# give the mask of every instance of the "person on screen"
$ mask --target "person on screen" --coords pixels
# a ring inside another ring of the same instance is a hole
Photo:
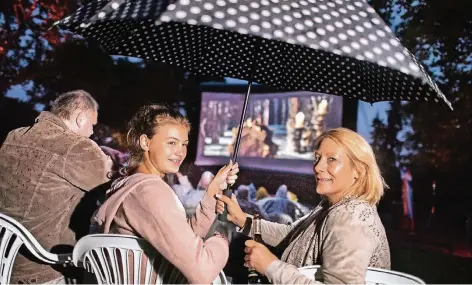
[[[258,123],[250,118],[244,122],[243,129],[241,136],[239,150],[238,154],[242,157],[252,157],[271,158],[275,158],[277,153],[278,147],[272,140],[273,138],[273,133],[267,126],[258,124]],[[236,127],[232,129],[232,142],[228,146],[228,151],[233,154],[235,145],[237,138],[238,128]]]
[[[164,265],[166,272],[177,270],[184,275],[176,274],[164,274],[164,283],[182,283],[186,281],[191,283],[208,284],[213,281],[226,264],[229,250],[227,238],[218,233],[203,241],[216,217],[216,208],[220,214],[224,208],[222,202],[218,206],[214,196],[236,180],[239,169],[237,164],[229,163],[218,172],[209,185],[193,217],[187,219],[184,208],[173,190],[163,179],[164,175],[171,173],[177,173],[187,154],[188,136],[190,124],[177,110],[158,105],[148,105],[139,109],[129,123],[129,130],[127,136],[130,149],[130,166],[123,171],[123,177],[116,180],[113,184],[108,198],[95,214],[93,220],[93,228],[95,232],[131,235],[141,237],[149,242],[172,266],[158,259],[160,264],[154,264],[154,268],[159,268],[161,275]]]
[[[385,231],[375,207],[383,195],[385,184],[370,146],[359,134],[344,128],[336,128],[323,133],[316,139],[314,170],[316,177],[316,192],[324,197],[319,205],[307,215],[290,225],[277,224],[262,220],[261,225],[262,237],[265,243],[271,246],[275,246],[284,251],[280,260],[263,245],[252,240],[246,241],[245,265],[252,267],[265,276],[274,284],[312,284],[329,283],[364,284],[367,267],[390,268],[390,253]],[[224,196],[217,196],[228,205],[228,219],[241,228],[242,233],[252,235],[252,217],[242,211],[234,198],[230,199]],[[321,265],[321,276],[308,277],[299,272],[297,268],[315,264]]]

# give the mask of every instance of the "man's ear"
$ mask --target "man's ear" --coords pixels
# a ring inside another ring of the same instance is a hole
[[[86,122],[87,118],[87,114],[85,112],[81,111],[77,114],[77,115],[75,120],[78,127],[80,128],[84,126]]]
[[[145,151],[148,151],[149,149],[149,142],[148,137],[144,134],[142,134],[139,139],[140,143],[140,147]]]

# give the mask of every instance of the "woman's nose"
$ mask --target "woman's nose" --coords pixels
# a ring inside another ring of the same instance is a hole
[[[186,147],[182,145],[183,146],[178,147],[176,151],[176,155],[180,155],[181,156],[185,155],[186,151]]]
[[[320,159],[316,162],[315,162],[313,166],[314,174],[320,173],[324,171],[325,169],[325,164],[322,159]]]

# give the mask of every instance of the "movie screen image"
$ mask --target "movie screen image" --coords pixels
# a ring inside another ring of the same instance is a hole
[[[312,171],[314,143],[317,136],[326,130],[342,126],[342,97],[310,92],[286,92],[284,93],[260,93],[251,95],[248,103],[238,157],[239,164],[243,167],[305,173]],[[197,160],[197,165],[225,164],[233,154],[233,152],[244,101],[244,94],[215,92],[203,92],[202,99]]]

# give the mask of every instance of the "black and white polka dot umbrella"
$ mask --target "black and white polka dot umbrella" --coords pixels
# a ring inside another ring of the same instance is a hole
[[[198,74],[237,78],[269,85],[284,90],[304,90],[344,96],[369,102],[392,100],[409,100],[440,101],[452,106],[410,52],[404,48],[386,25],[365,0],[180,0],[171,2],[159,0],[94,0],[57,24],[85,37],[97,40],[110,54],[131,56],[173,64]]]
[[[304,90],[343,96],[370,102],[390,100],[418,100],[444,102],[452,109],[451,105],[422,67],[408,50],[404,48],[374,10],[363,0],[96,0],[80,8],[72,15],[60,21],[58,25],[88,38],[96,39],[111,54],[137,57],[173,64],[199,74],[243,79],[249,81],[232,160],[236,161],[248,99],[253,81],[284,90]],[[220,215],[219,219],[226,222],[226,215]],[[224,194],[231,197],[231,190],[227,189]]]

